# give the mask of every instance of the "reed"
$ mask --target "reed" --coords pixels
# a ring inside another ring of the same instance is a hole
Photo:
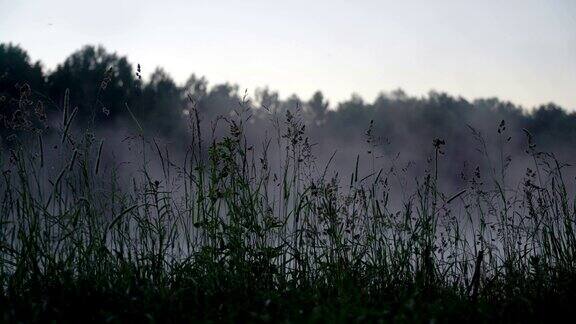
[[[2,152],[0,194],[0,314],[5,321],[77,321],[81,318],[94,321],[329,321],[429,321],[433,320],[504,321],[543,320],[574,313],[569,305],[576,288],[576,203],[566,186],[561,164],[553,155],[538,151],[530,137],[528,151],[534,163],[522,183],[512,187],[506,184],[505,123],[499,125],[501,153],[495,160],[481,149],[480,156],[499,163],[487,177],[476,170],[467,187],[455,192],[444,192],[439,184],[444,140],[431,139],[431,166],[401,207],[390,205],[390,182],[395,175],[375,162],[371,122],[367,133],[368,155],[358,155],[350,173],[343,169],[331,175],[327,166],[316,166],[313,150],[297,111],[274,117],[277,137],[249,144],[244,135],[250,112],[240,108],[234,116],[219,119],[229,130],[226,136],[203,139],[198,110],[189,113],[192,137],[181,165],[171,158],[168,150],[147,136],[127,105],[139,134],[134,138],[140,148],[141,168],[121,180],[116,169],[104,167],[103,140],[97,141],[87,134],[76,135],[71,131],[77,108],[70,113],[67,90],[59,132],[60,145],[51,153],[64,158],[50,160],[50,168],[45,168],[45,145],[54,141],[41,134]],[[279,156],[270,159],[268,151],[275,142]],[[362,159],[369,159],[371,170],[361,170]],[[161,176],[151,170],[154,162],[161,166]],[[472,133],[481,145],[485,145],[479,132]],[[350,174],[349,181],[339,174]]]

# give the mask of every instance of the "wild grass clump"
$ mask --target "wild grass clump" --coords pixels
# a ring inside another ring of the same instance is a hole
[[[481,133],[471,130],[480,148],[479,158],[497,162],[464,176],[466,187],[443,192],[439,168],[446,143],[441,139],[430,139],[431,155],[426,173],[400,203],[391,204],[392,182],[403,175],[394,169],[378,167],[376,140],[372,134],[373,122],[366,133],[367,153],[356,158],[356,165],[349,170],[328,171],[330,166],[319,167],[313,155],[313,146],[296,111],[281,117],[269,112],[276,134],[260,143],[248,143],[244,133],[252,115],[242,104],[233,114],[215,120],[213,135],[205,140],[199,112],[192,107],[189,117],[190,142],[179,162],[156,139],[145,136],[135,116],[136,133],[125,141],[141,161],[130,173],[123,173],[116,160],[106,162],[107,141],[96,138],[90,127],[79,132],[72,127],[78,112],[65,99],[59,124],[50,131],[40,131],[11,138],[1,152],[0,215],[0,314],[5,321],[176,321],[195,320],[218,321],[373,321],[377,320],[416,321],[519,321],[542,320],[571,313],[576,287],[576,205],[563,175],[564,164],[538,149],[527,132],[527,156],[534,162],[519,185],[508,185],[506,173],[510,163],[505,151],[508,138],[504,121],[498,129],[500,156],[490,156]],[[369,160],[370,169],[358,168],[362,159]],[[227,127],[226,136],[215,136],[220,127]]]

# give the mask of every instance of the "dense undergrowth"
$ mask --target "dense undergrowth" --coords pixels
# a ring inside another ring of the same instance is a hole
[[[539,151],[527,132],[527,156],[534,161],[521,184],[507,184],[506,134],[504,121],[498,129],[502,155],[491,157],[481,149],[478,156],[496,162],[487,170],[475,170],[466,180],[468,185],[453,193],[441,190],[439,168],[445,143],[440,139],[429,140],[433,150],[425,176],[417,179],[412,189],[399,204],[391,204],[391,182],[401,175],[392,168],[380,168],[373,149],[357,159],[370,159],[372,168],[362,170],[356,165],[336,173],[315,164],[311,145],[297,113],[271,117],[276,134],[260,143],[248,143],[243,134],[251,116],[240,108],[232,115],[218,119],[217,124],[228,129],[226,136],[212,136],[201,133],[201,122],[195,109],[188,115],[191,141],[178,162],[152,138],[145,136],[137,120],[130,144],[141,162],[128,173],[122,171],[119,161],[105,161],[106,142],[95,137],[90,128],[74,130],[76,113],[65,99],[61,121],[49,132],[26,132],[35,110],[22,110],[22,132],[4,141],[0,161],[2,180],[0,184],[0,318],[4,321],[111,321],[156,322],[197,320],[216,321],[367,321],[390,320],[410,322],[431,321],[542,321],[576,314],[572,306],[576,290],[576,206],[561,171],[566,167],[551,154]],[[367,146],[374,145],[370,125],[366,134]],[[483,136],[472,132],[481,145]]]

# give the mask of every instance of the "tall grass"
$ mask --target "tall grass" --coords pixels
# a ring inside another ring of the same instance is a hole
[[[76,113],[65,99],[55,141],[45,134],[15,138],[1,152],[0,215],[0,274],[4,320],[75,320],[75,315],[94,320],[230,320],[234,321],[305,320],[365,320],[386,319],[417,321],[434,319],[503,320],[541,319],[571,311],[566,301],[574,297],[576,260],[576,203],[568,191],[562,165],[552,154],[540,152],[527,132],[527,154],[534,161],[523,182],[512,187],[507,182],[506,131],[504,121],[498,129],[500,152],[491,157],[481,133],[471,130],[481,149],[478,157],[492,162],[489,170],[476,169],[467,180],[467,187],[443,192],[439,172],[445,142],[432,138],[428,170],[398,207],[390,203],[392,181],[403,173],[379,167],[371,124],[366,134],[369,151],[348,170],[328,171],[328,166],[318,166],[298,113],[270,114],[276,134],[260,143],[247,143],[245,132],[251,113],[242,105],[231,115],[214,121],[215,127],[228,127],[227,136],[204,135],[198,110],[192,109],[189,116],[190,140],[184,159],[177,161],[154,138],[146,137],[135,116],[136,131],[130,142],[141,163],[131,174],[121,174],[121,169],[103,160],[108,145],[90,132],[73,130]],[[362,159],[368,159],[370,169],[358,168]]]

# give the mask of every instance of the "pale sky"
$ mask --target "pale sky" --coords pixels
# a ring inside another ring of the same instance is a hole
[[[0,0],[0,42],[13,42],[25,48],[34,60],[41,60],[48,69],[52,69],[74,51],[87,44],[101,44],[109,50],[128,57],[133,64],[141,63],[145,75],[160,65],[179,82],[184,82],[191,73],[205,76],[213,84],[230,81],[251,92],[262,85],[279,91],[282,97],[295,93],[306,100],[315,90],[321,90],[334,103],[348,98],[355,92],[371,101],[379,92],[403,88],[409,95],[423,95],[434,89],[470,99],[496,96],[528,107],[552,101],[571,110],[576,109],[576,0],[452,1],[384,1],[366,0],[344,1],[300,1],[247,0],[241,1],[114,1]]]

